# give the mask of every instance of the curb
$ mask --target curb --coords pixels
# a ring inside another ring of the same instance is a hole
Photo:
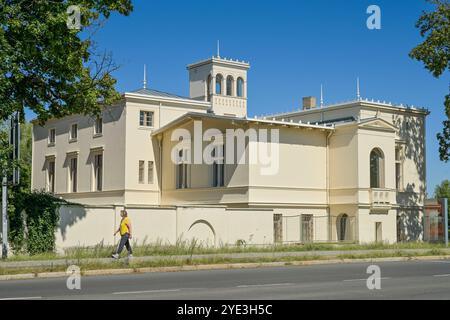
[[[168,272],[197,271],[215,270],[238,269],[266,268],[273,267],[306,266],[334,264],[372,263],[377,262],[393,262],[416,261],[443,260],[450,260],[450,255],[439,256],[422,256],[400,257],[369,258],[341,259],[307,260],[309,261],[293,261],[240,263],[193,265],[162,267],[154,267],[111,269],[90,270],[82,271],[83,276],[118,275],[122,274]],[[44,272],[42,273],[34,273],[7,275],[0,275],[0,281],[17,280],[24,280],[40,278],[56,278],[67,277],[66,272]]]
[[[26,273],[28,274],[23,274],[5,275],[1,275],[0,277],[0,281],[15,280],[19,280],[32,279],[36,277],[36,274],[30,273]]]

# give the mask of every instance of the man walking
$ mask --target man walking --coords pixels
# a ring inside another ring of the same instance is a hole
[[[120,233],[121,237],[120,242],[116,251],[113,255],[112,253],[112,258],[117,259],[119,259],[119,257],[124,247],[124,245],[127,249],[128,253],[128,257],[131,258],[132,256],[132,249],[130,243],[131,238],[132,240],[131,227],[131,223],[126,210],[122,210],[121,212],[121,216],[122,218],[120,223],[120,227],[118,229],[114,234],[114,236],[118,233]]]

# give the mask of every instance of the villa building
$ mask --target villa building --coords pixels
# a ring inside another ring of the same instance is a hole
[[[189,98],[145,88],[124,93],[119,103],[105,108],[99,118],[77,115],[48,121],[44,126],[34,123],[33,140],[32,188],[47,191],[81,206],[66,206],[61,209],[61,219],[57,237],[57,247],[114,243],[113,231],[119,221],[118,211],[126,208],[132,218],[135,240],[151,242],[159,240],[173,243],[181,239],[198,239],[212,245],[241,243],[264,244],[298,242],[353,241],[363,243],[379,241],[390,242],[416,240],[422,237],[422,220],[426,183],[425,160],[425,122],[428,110],[366,100],[359,96],[353,101],[333,105],[317,106],[314,97],[303,98],[303,108],[293,112],[251,118],[247,117],[247,79],[248,63],[216,56],[187,66],[190,84]],[[214,139],[211,155],[227,157],[231,139],[225,138],[227,129],[244,135],[244,153],[230,162],[213,159],[212,163],[195,161],[196,153],[201,155]],[[271,147],[269,162],[250,161],[266,147]],[[181,132],[189,138],[174,139]],[[265,133],[270,139],[260,140]],[[198,128],[203,133],[198,140]],[[217,139],[217,131],[224,139]]]

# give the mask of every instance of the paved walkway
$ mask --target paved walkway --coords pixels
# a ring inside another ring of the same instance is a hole
[[[347,250],[325,251],[308,251],[286,252],[260,252],[212,254],[180,255],[148,256],[133,257],[132,261],[136,263],[143,262],[152,262],[172,260],[185,260],[190,259],[195,260],[211,258],[238,259],[267,258],[295,257],[316,256],[332,258],[343,255],[388,254],[395,254],[399,252],[406,254],[417,255],[424,254],[431,251],[431,249],[385,249],[383,250]],[[109,264],[115,260],[109,257],[103,258],[69,259],[40,260],[20,261],[0,261],[0,268],[23,268],[64,266],[93,263],[102,264]],[[441,248],[440,251],[450,255],[450,248]],[[125,254],[119,261],[128,261]]]

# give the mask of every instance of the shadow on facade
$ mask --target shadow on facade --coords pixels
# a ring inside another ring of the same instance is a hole
[[[404,181],[403,191],[397,193],[397,203],[400,208],[397,215],[398,241],[413,241],[420,240],[423,235],[423,223],[421,214],[426,195],[426,188],[425,184],[426,172],[424,129],[423,119],[419,117],[403,116],[394,115],[393,120],[394,124],[399,130],[400,143],[404,145],[404,157],[405,161],[412,161],[417,169],[418,184]],[[405,166],[402,170],[408,170]],[[411,176],[405,175],[405,171],[402,176]]]
[[[59,231],[61,234],[63,240],[66,240],[66,234],[68,228],[74,225],[86,217],[87,213],[86,209],[80,205],[71,205],[67,206],[62,206],[59,210],[60,217],[59,226]]]

